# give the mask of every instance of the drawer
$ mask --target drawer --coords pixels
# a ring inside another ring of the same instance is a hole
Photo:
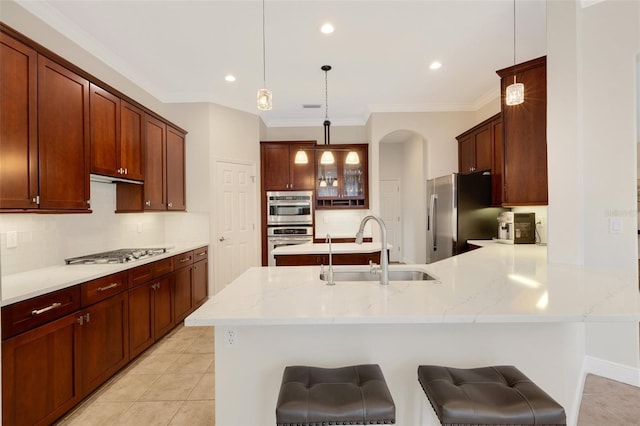
[[[127,272],[125,271],[81,284],[81,303],[83,307],[88,306],[117,294],[127,289]]]
[[[173,257],[174,261],[174,265],[175,269],[177,269],[188,266],[193,264],[194,258],[193,251],[189,251]]]
[[[194,262],[202,261],[203,260],[208,260],[208,246],[206,246],[197,249],[193,251],[193,254]]]
[[[79,310],[81,305],[80,286],[76,285],[65,289],[60,290],[10,305],[3,307],[1,312],[2,320],[2,338],[3,340],[34,328],[46,323],[62,317],[68,314]]]
[[[173,272],[174,268],[174,257],[158,261],[153,263],[154,267],[154,278],[156,278],[169,273]]]
[[[133,268],[128,271],[128,283],[129,289],[152,280],[154,277],[154,262]]]

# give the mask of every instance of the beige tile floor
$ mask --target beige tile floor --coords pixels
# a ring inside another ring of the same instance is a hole
[[[58,426],[98,426],[153,425],[174,426],[214,425],[214,327],[190,327],[178,326],[95,392],[79,406],[59,422]]]
[[[57,426],[99,426],[152,425],[175,426],[180,425],[199,426],[214,425],[215,396],[214,391],[214,327],[189,327],[179,326],[100,388],[78,407],[59,422]],[[578,422],[578,426],[640,426],[640,388],[635,387],[589,374],[585,382]]]

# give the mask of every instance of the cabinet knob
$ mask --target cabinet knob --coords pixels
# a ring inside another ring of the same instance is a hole
[[[223,236],[219,238],[220,243],[221,242],[225,241],[225,237]]]
[[[145,202],[145,205],[150,207],[151,206],[151,202],[149,200]]]
[[[128,174],[128,170],[126,167],[124,170],[124,174],[127,175]]]
[[[172,208],[173,206],[171,202],[169,202],[168,205],[169,208]]]

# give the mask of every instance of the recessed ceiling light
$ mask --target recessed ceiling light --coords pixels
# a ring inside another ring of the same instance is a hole
[[[435,61],[431,63],[429,67],[432,70],[436,70],[440,68],[441,68],[442,64],[440,62],[436,61]]]
[[[236,81],[236,80],[235,76],[234,76],[230,74],[229,74],[225,76],[225,80],[228,82],[232,82]]]
[[[330,33],[334,32],[334,26],[330,23],[326,23],[322,25],[321,29],[320,29],[322,33],[327,34],[332,34]]]

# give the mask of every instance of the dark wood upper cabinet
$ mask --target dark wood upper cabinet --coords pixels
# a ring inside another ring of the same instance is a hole
[[[2,116],[0,123],[0,209],[20,209],[37,208],[36,199],[38,192],[38,174],[37,115],[37,52],[3,33],[0,33],[0,109]]]
[[[91,84],[90,94],[91,140],[91,169],[92,173],[131,180],[144,180],[143,111],[98,86]]]
[[[298,190],[313,190],[315,185],[314,180],[314,153],[315,141],[303,141],[301,142],[261,142],[261,163],[262,183],[263,191]],[[296,155],[301,149],[307,155],[307,163],[295,164]]]
[[[144,196],[144,210],[166,210],[166,139],[167,127],[165,123],[145,113],[145,173]]]
[[[121,163],[125,169],[125,178],[135,180],[144,180],[144,112],[139,108],[121,99],[121,126],[120,155]]]
[[[75,73],[39,54],[38,59],[38,120],[40,208],[47,209],[64,209],[88,210],[90,197],[89,175],[90,167],[89,97],[89,82]]]
[[[502,115],[499,113],[457,136],[458,144],[458,170],[460,174],[465,174],[474,173],[480,171],[490,171],[492,176],[491,180],[492,184],[492,206],[499,206],[502,204],[503,184],[502,175],[503,177],[503,149],[502,142],[503,138],[502,121]]]
[[[119,157],[120,145],[120,99],[116,96],[92,84],[90,86],[90,118],[91,140],[91,173],[102,174],[112,176],[119,176],[120,161]]]
[[[166,180],[167,202],[167,210],[182,211],[186,210],[185,166],[185,134],[177,129],[167,126],[166,153]]]
[[[369,208],[368,191],[368,144],[341,144],[318,150],[316,154],[316,180],[315,184],[317,209],[342,209],[346,208],[365,209]],[[322,164],[322,157],[325,151],[331,152],[334,160],[332,164]]]
[[[510,206],[519,205],[548,205],[547,151],[546,130],[546,103],[547,93],[546,70],[546,57],[542,57],[497,71],[501,79],[501,103],[504,131],[504,198],[503,203]],[[505,97],[506,87],[513,83],[514,74],[519,83],[524,83],[524,103],[517,105],[509,106],[505,104]]]

